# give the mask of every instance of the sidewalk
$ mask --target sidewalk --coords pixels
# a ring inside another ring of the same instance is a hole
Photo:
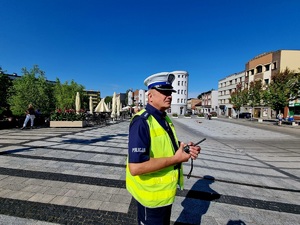
[[[136,224],[136,213],[135,202],[125,189],[125,170],[129,122],[126,121],[101,127],[73,128],[45,128],[22,131],[18,129],[0,130],[0,224],[125,224]],[[300,224],[300,206],[299,165],[300,159],[299,138],[282,131],[284,127],[263,125],[271,129],[261,129],[262,125],[244,121],[233,122],[225,119],[204,120],[179,118],[174,120],[180,140],[185,142],[206,137],[206,141],[201,144],[202,149],[200,158],[194,162],[191,179],[185,179],[185,191],[178,191],[171,218],[174,224],[200,224],[204,225],[241,224],[267,224]],[[190,162],[184,164],[184,175],[189,174]]]
[[[131,197],[125,189],[125,165],[127,150],[128,121],[108,126],[88,128],[47,128],[28,130],[13,129],[0,131],[0,214],[14,216],[12,224],[18,224],[15,217],[25,218],[62,224],[89,224],[93,223],[106,224],[133,224],[135,219],[134,211],[128,214],[129,209],[134,208]],[[6,217],[1,217],[0,224],[9,224]],[[40,224],[39,221],[28,221],[28,224]]]
[[[243,119],[223,118],[216,118],[216,119],[221,121],[226,122],[244,125],[246,126],[259,128],[261,129],[274,131],[278,132],[289,133],[287,134],[293,135],[300,136],[300,126],[294,126],[287,124],[283,124],[280,126],[279,126],[277,121],[275,120],[264,120],[261,122],[260,122],[256,119],[251,120],[247,119]]]

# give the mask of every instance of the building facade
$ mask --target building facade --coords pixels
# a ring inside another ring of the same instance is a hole
[[[218,112],[218,92],[219,91],[213,90],[205,92],[204,92],[199,95],[201,95],[201,99],[202,103],[201,113],[207,114],[213,112]]]
[[[217,114],[229,117],[236,117],[237,113],[233,107],[234,106],[230,103],[231,93],[236,91],[236,88],[238,84],[242,84],[242,88],[244,88],[245,82],[245,71],[240,71],[242,72],[235,73],[228,76],[223,79],[219,80],[218,85],[218,102],[219,108]],[[242,109],[240,111],[242,112],[246,109]]]
[[[193,113],[191,114],[198,114],[201,110],[200,111],[200,106],[202,106],[202,100],[197,98],[189,98],[187,101],[187,110],[189,110]]]
[[[287,68],[292,71],[299,71],[300,65],[299,59],[300,59],[300,50],[279,50],[275,51],[261,54],[255,57],[246,63],[245,82],[245,88],[249,88],[250,83],[253,81],[261,81],[263,86],[267,88],[271,80],[272,75],[276,74],[283,71]],[[252,112],[254,117],[266,119],[272,118],[276,118],[276,112],[269,107],[261,106],[255,106],[253,109],[249,107],[249,112]],[[284,118],[292,114],[296,119],[300,118],[300,99],[290,102],[290,107],[284,108]]]
[[[100,91],[90,90],[85,90],[86,93],[89,98],[91,96],[92,97],[93,107],[95,108],[100,101]]]
[[[185,114],[187,109],[188,89],[188,79],[189,75],[187,71],[172,71],[174,72],[170,72],[175,75],[175,79],[172,85],[175,91],[177,92],[172,94],[172,103],[171,107],[168,111],[168,113],[176,113],[179,115],[183,115]]]

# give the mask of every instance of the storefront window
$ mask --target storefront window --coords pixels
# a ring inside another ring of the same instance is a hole
[[[299,116],[300,114],[300,106],[294,106],[296,107],[292,107],[294,108],[293,112],[295,113],[293,114]]]

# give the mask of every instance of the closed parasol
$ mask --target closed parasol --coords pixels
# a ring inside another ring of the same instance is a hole
[[[76,113],[79,113],[81,107],[80,96],[79,92],[77,92],[75,100],[75,109]]]

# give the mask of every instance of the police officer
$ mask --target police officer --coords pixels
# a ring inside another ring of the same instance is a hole
[[[200,152],[200,146],[195,146],[190,142],[190,150],[189,154],[182,149],[186,144],[179,142],[172,122],[165,112],[171,106],[172,98],[172,92],[176,92],[171,85],[176,76],[167,72],[161,72],[153,75],[145,79],[144,83],[148,88],[148,103],[145,108],[133,116],[129,130],[129,137],[128,158],[126,172],[126,188],[137,201],[138,217],[138,224],[142,225],[165,225],[170,224],[171,209],[175,198],[177,186],[183,189],[183,177],[182,162],[186,162],[191,158],[195,160]]]

